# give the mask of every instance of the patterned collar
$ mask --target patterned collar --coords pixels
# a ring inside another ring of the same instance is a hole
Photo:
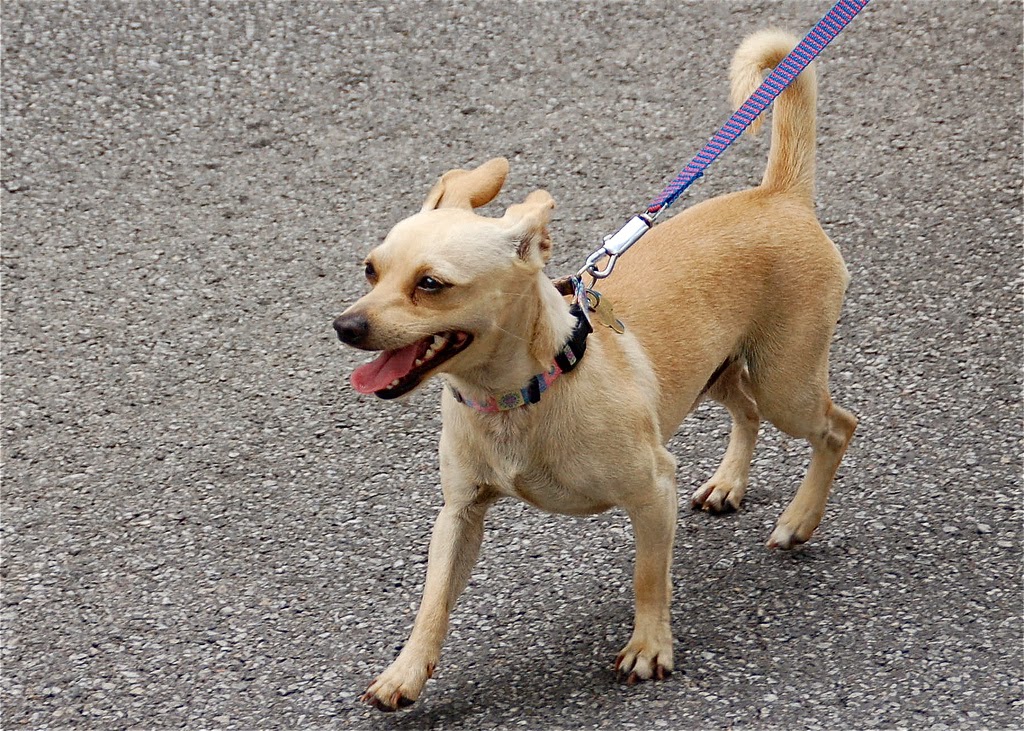
[[[577,322],[569,339],[557,355],[548,371],[535,375],[524,388],[478,402],[464,396],[449,383],[448,387],[457,401],[482,413],[497,413],[537,403],[541,396],[559,376],[574,369],[582,359],[585,353],[587,336],[593,331],[588,318],[578,304],[573,304],[570,310]]]

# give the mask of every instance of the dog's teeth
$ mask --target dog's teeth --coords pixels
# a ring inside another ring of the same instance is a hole
[[[399,380],[397,379],[390,383],[388,387],[390,388],[394,388],[395,387],[399,384]]]
[[[424,363],[424,359],[423,358],[419,358],[414,361],[414,365],[417,367],[422,365]],[[429,358],[429,352],[427,355],[428,355]]]
[[[431,359],[445,346],[448,344],[448,340],[446,336],[442,335],[434,335],[430,344],[420,360],[416,361],[417,366],[421,365],[422,363]]]

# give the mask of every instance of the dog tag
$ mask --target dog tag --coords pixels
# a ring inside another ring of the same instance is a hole
[[[599,293],[593,290],[587,290],[587,297],[589,309],[594,312],[600,322],[606,326],[621,334],[625,331],[624,325],[615,317],[612,303],[609,298],[604,297]]]

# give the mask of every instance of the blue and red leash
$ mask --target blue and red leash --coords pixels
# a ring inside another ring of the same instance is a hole
[[[605,238],[602,247],[592,253],[584,266],[575,276],[578,281],[585,273],[595,280],[605,278],[611,273],[618,258],[653,226],[659,216],[681,196],[725,150],[796,78],[853,19],[871,0],[839,0],[790,53],[784,58],[755,91],[711,138],[685,168],[670,182],[656,199],[650,203],[645,211],[633,217],[615,233]],[[597,266],[604,259],[608,261],[602,269]],[[584,288],[577,284],[577,292]]]

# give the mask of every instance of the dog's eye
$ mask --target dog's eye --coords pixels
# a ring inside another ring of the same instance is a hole
[[[368,280],[372,281],[376,278],[377,274],[375,269],[372,263],[368,262],[365,265],[365,275]]]
[[[447,286],[443,283],[430,276],[423,276],[417,283],[417,288],[424,291],[431,292],[435,292],[440,290]]]

